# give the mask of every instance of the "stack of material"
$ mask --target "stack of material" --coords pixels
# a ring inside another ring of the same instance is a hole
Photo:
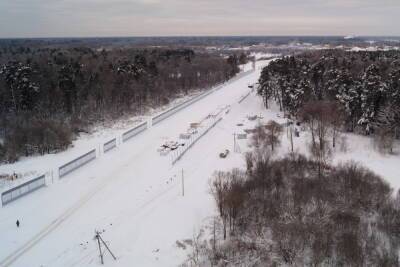
[[[247,134],[243,133],[239,134],[237,134],[237,139],[239,140],[243,139],[247,139]]]
[[[199,131],[195,128],[190,128],[190,130],[189,128],[187,132],[190,134],[197,134],[198,132]]]
[[[197,127],[198,129],[200,126],[199,124],[195,124],[194,127],[189,128],[186,133],[181,133],[179,137],[180,139],[184,139],[186,140],[191,138],[193,134],[194,135],[198,133]],[[192,124],[191,125],[192,127]]]
[[[255,132],[257,130],[255,129],[244,129],[244,132],[248,134],[251,134]]]
[[[257,119],[259,117],[256,115],[252,116],[248,116],[248,118],[247,116],[248,120],[253,121]]]
[[[169,141],[160,146],[157,150],[162,156],[167,155],[170,151],[174,151],[175,150],[180,146],[184,146],[184,144],[183,143],[179,143],[174,141]]]
[[[181,133],[179,137],[181,139],[190,139],[191,135],[190,133]]]
[[[199,127],[200,125],[200,123],[191,123],[190,126],[190,128],[194,128],[194,129]]]

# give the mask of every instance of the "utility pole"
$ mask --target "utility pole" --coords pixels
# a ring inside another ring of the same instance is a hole
[[[99,250],[101,262],[101,264],[104,264],[103,252],[102,251],[101,245],[102,243],[113,258],[115,261],[116,259],[116,258],[114,254],[112,252],[108,246],[104,241],[101,236],[99,231],[96,231],[96,233],[95,238],[97,239]]]
[[[100,242],[100,238],[99,237],[100,235],[98,231],[96,231],[96,233],[95,238],[97,239],[99,251],[100,258],[101,260],[101,264],[104,264],[103,255]]]
[[[182,195],[184,198],[184,170],[182,169],[181,179],[182,183],[181,181],[182,185]]]
[[[235,153],[236,151],[236,133],[233,134],[234,138],[234,148],[233,149]]]

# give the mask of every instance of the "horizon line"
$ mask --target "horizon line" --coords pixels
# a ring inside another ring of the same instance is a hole
[[[136,35],[128,36],[130,35],[122,36],[70,36],[66,36],[30,37],[22,37],[24,36],[16,37],[0,37],[0,40],[29,40],[52,39],[100,39],[123,38],[197,38],[209,38],[238,37],[257,37],[255,38],[264,37],[310,37],[342,37],[353,36],[354,39],[361,38],[400,38],[400,35],[338,35],[313,35],[315,34],[305,35],[300,34],[294,35],[233,35],[228,35],[223,34],[219,35]]]

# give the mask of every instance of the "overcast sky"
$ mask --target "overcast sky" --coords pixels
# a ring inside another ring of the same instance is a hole
[[[400,35],[400,0],[0,0],[0,38],[15,37],[73,37],[96,36],[149,36],[192,35],[350,35]]]

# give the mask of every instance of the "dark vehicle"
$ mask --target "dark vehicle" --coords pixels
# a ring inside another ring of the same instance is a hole
[[[227,149],[225,151],[220,153],[219,156],[221,158],[226,158],[228,155],[230,151]]]

